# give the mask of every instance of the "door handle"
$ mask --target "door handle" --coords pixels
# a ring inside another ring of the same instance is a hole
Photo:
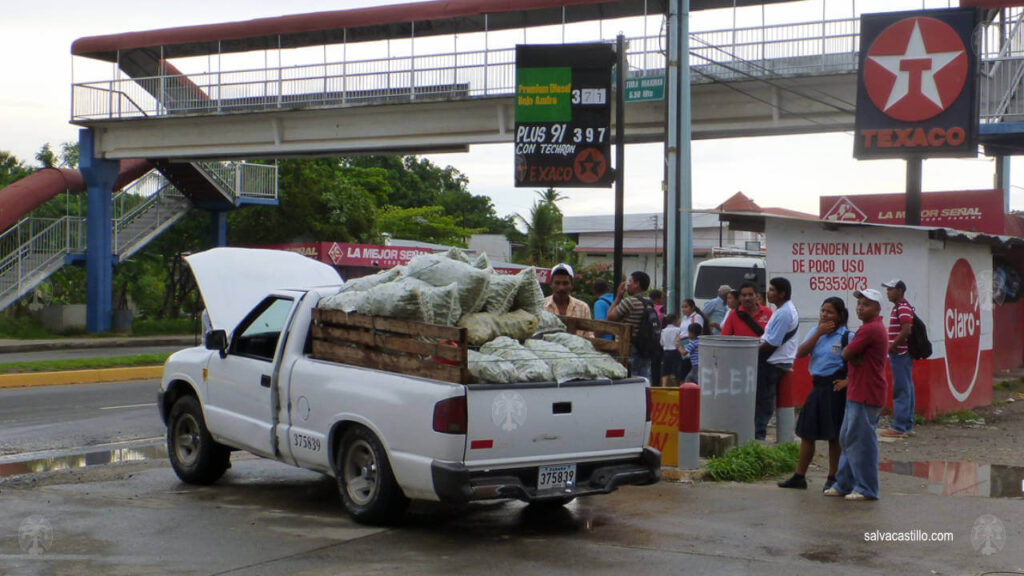
[[[270,375],[261,375],[260,380],[260,384],[262,387],[269,388],[271,387],[271,380],[272,380]]]

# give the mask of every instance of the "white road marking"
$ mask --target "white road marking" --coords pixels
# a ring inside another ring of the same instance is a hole
[[[98,408],[101,410],[106,410],[123,409],[145,407],[151,407],[156,406],[156,403],[142,403],[144,404],[123,405],[121,406],[103,407]]]

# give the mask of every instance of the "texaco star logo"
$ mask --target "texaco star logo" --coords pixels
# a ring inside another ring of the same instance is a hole
[[[898,21],[881,32],[868,50],[863,77],[866,90],[874,105],[886,115],[899,121],[912,122],[923,121],[940,114],[958,98],[966,82],[968,69],[968,56],[964,45],[956,31],[946,23],[933,18],[917,17]]]

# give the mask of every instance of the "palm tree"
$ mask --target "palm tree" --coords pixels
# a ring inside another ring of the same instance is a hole
[[[565,197],[552,188],[542,191],[537,191],[538,197],[531,208],[529,220],[517,214],[517,218],[527,227],[527,259],[529,263],[538,266],[548,266],[554,263],[556,247],[561,239],[563,216],[556,203]]]

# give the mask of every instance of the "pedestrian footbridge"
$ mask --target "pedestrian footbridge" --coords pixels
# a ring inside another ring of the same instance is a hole
[[[664,1],[536,0],[525,9],[468,0],[459,3],[435,2],[333,12],[79,39],[71,49],[76,60],[110,62],[105,79],[74,82],[72,122],[95,130],[97,152],[108,158],[278,157],[282,155],[463,150],[473,144],[512,142],[515,44],[609,40],[605,31],[634,30],[627,52],[630,77],[665,74]],[[859,19],[850,18],[691,33],[692,134],[697,139],[853,130],[858,58]],[[1017,133],[1024,118],[1024,42],[1020,8],[990,13],[978,38],[982,58],[980,88],[982,134]],[[664,138],[665,106],[661,100],[626,105],[626,142],[660,141]]]

